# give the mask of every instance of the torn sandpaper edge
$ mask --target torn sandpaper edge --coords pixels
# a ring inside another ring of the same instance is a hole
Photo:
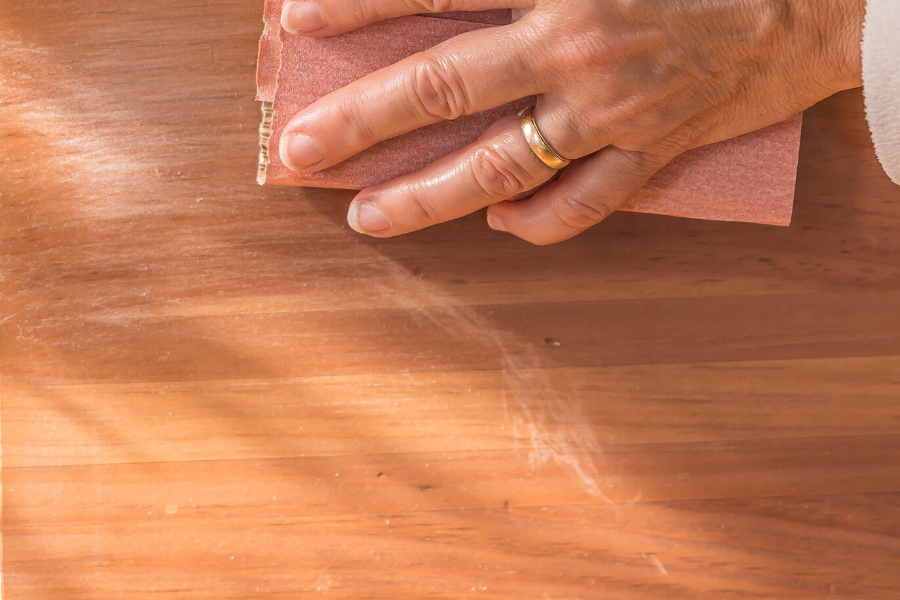
[[[282,0],[274,1],[266,0],[263,19],[264,27],[259,43],[257,70],[256,76],[257,80],[257,90],[256,101],[274,102],[276,90],[278,73],[280,69],[282,49],[280,18]]]
[[[260,41],[260,57],[257,76],[259,100],[272,103],[270,112],[263,104],[264,119],[260,129],[261,157],[258,181],[267,184],[358,189],[386,181],[421,168],[452,151],[476,140],[497,119],[517,112],[534,99],[527,99],[476,115],[438,123],[380,143],[337,166],[302,176],[282,165],[277,151],[269,152],[269,147],[277,149],[281,132],[290,118],[315,100],[363,76],[459,34],[487,26],[482,23],[424,17],[405,17],[375,24],[353,32],[325,39],[308,38],[282,33],[280,25],[281,0],[266,1],[266,28]],[[660,171],[622,210],[704,219],[788,225],[791,219],[800,138],[801,114],[751,134],[686,152]]]
[[[266,172],[269,162],[269,142],[272,131],[272,120],[274,109],[274,103],[269,101],[261,101],[261,108],[262,116],[259,131],[259,147],[260,145],[259,163],[257,177],[257,183],[263,186],[266,182]]]
[[[261,121],[259,129],[259,153],[257,179],[257,184],[262,185],[266,183],[266,172],[269,162],[269,145],[272,129],[272,121],[278,72],[280,70],[281,58],[280,16],[281,2],[276,3],[267,1],[265,5],[263,21],[264,27],[259,43],[257,71],[257,91],[256,100],[261,102]]]

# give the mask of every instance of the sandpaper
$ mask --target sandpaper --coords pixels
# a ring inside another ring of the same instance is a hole
[[[301,175],[283,166],[277,150],[282,130],[292,117],[317,99],[352,82],[361,77],[469,30],[510,23],[510,11],[486,11],[478,13],[453,14],[403,17],[377,23],[349,33],[327,38],[309,38],[284,32],[280,26],[282,0],[267,0],[257,73],[257,99],[263,102],[259,183],[271,184],[360,189],[421,169],[433,161],[475,140],[494,122],[535,102],[531,97],[485,112],[435,124],[380,143],[340,164],[316,173]],[[622,210],[704,219],[785,225],[790,224],[799,151],[801,114],[788,120],[734,139],[698,148],[682,155],[655,175]]]

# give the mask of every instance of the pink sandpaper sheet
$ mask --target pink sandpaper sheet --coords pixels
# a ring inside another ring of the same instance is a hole
[[[320,39],[297,36],[283,31],[279,24],[282,0],[267,0],[265,14],[265,29],[261,39],[257,77],[259,100],[275,104],[265,179],[267,184],[360,189],[421,169],[438,158],[474,141],[498,118],[517,113],[534,99],[525,99],[479,114],[438,123],[380,143],[341,164],[317,173],[302,176],[282,165],[277,151],[282,129],[293,116],[319,98],[365,75],[469,30],[509,23],[509,11],[488,11],[463,15],[470,20],[460,20],[458,14],[404,17],[378,23],[347,34]],[[660,171],[632,199],[622,210],[704,219],[788,225],[791,219],[800,139],[801,114],[793,118],[752,133],[685,153]]]

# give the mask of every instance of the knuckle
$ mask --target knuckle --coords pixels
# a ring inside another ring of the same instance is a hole
[[[644,15],[650,10],[653,10],[652,3],[647,0],[616,0],[612,3],[618,13],[627,19],[634,19]]]
[[[349,10],[342,11],[341,16],[351,22],[366,23],[370,23],[382,20],[385,18],[382,4],[380,2],[368,0],[355,0],[347,7]]]
[[[441,216],[437,206],[432,203],[431,198],[425,189],[418,186],[410,186],[406,191],[406,201],[402,203],[404,207],[403,211],[407,218],[418,227],[423,227],[439,223],[444,220]]]
[[[562,30],[554,40],[544,46],[550,50],[535,60],[540,70],[548,76],[570,81],[572,75],[580,73],[605,71],[613,59],[610,43],[600,32],[586,32]]]
[[[590,199],[583,194],[578,192],[560,194],[554,199],[553,206],[554,211],[561,220],[569,226],[581,229],[589,227],[607,218],[614,211],[600,199]]]
[[[646,148],[657,143],[659,138],[656,134],[650,135],[639,129],[628,128],[624,131],[620,132],[620,136],[616,140],[616,148],[621,151],[627,153],[640,153]],[[622,167],[630,172],[632,167],[638,167],[641,161],[637,158],[631,159],[624,157],[620,159]]]
[[[679,127],[669,136],[660,142],[662,149],[673,156],[678,155],[702,144],[709,132],[715,128],[710,124],[700,119],[692,119],[685,122]]]
[[[452,0],[409,0],[411,6],[414,10],[423,12],[424,13],[435,13],[448,12],[452,7]]]
[[[596,106],[590,107],[574,103],[569,106],[566,121],[567,129],[573,139],[581,141],[595,151],[605,145],[608,141],[613,125],[609,116],[605,111],[597,110]]]
[[[637,178],[648,176],[657,170],[667,161],[661,157],[663,153],[661,149],[652,151],[646,150],[625,151],[621,150],[616,153],[613,166],[618,172]]]
[[[610,51],[609,43],[599,35],[593,33],[573,33],[566,37],[560,49],[563,58],[570,64],[580,67],[591,67],[608,62]]]
[[[481,193],[490,199],[497,200],[508,198],[530,189],[533,178],[525,167],[505,150],[491,147],[477,149],[470,163],[473,177]]]
[[[344,124],[344,130],[348,141],[351,146],[357,148],[365,148],[379,141],[379,137],[375,130],[371,121],[367,116],[361,105],[354,98],[338,103],[337,109]]]
[[[694,136],[691,134],[676,132],[668,137],[655,143],[658,154],[669,156],[674,158],[690,149],[693,145]]]
[[[471,112],[471,103],[465,82],[458,69],[451,61],[424,53],[416,62],[411,83],[412,102],[424,116],[431,119],[452,120]]]

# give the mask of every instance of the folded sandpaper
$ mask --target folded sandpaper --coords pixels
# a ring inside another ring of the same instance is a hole
[[[282,130],[293,116],[316,100],[372,72],[469,30],[507,24],[512,20],[509,10],[403,17],[377,23],[349,33],[327,38],[309,38],[288,33],[279,26],[283,0],[267,0],[257,70],[257,99],[263,103],[263,122],[260,128],[261,148],[258,183],[353,189],[362,189],[420,169],[433,161],[476,140],[494,122],[535,102],[531,97],[475,115],[437,123],[382,142],[337,165],[316,173],[301,175],[283,166],[278,154],[278,145]],[[793,118],[749,134],[687,152],[662,169],[632,199],[622,210],[704,219],[788,225],[791,218],[800,140],[801,114]]]

